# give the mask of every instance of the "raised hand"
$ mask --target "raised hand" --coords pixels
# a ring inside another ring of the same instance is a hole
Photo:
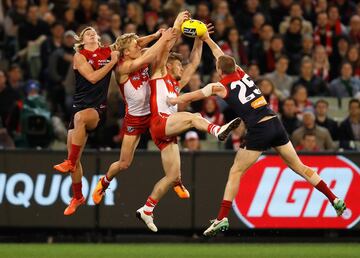
[[[190,19],[191,15],[189,11],[185,10],[187,11],[180,12],[177,17],[174,23],[174,26],[173,27],[177,29],[181,29],[181,26],[183,22],[189,19]]]
[[[112,51],[111,54],[111,62],[116,63],[118,62],[119,54],[120,54],[119,51]]]
[[[170,41],[171,40],[177,36],[176,32],[174,28],[170,28],[165,30],[162,32],[162,37],[163,39],[163,36],[166,41]]]

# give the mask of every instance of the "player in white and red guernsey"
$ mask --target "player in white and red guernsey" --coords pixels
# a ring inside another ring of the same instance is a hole
[[[163,34],[159,41],[144,52],[142,48],[152,40],[156,39],[160,34],[159,32],[146,37],[140,38],[135,34],[131,33],[120,36],[115,43],[115,47],[120,53],[120,59],[116,75],[120,90],[125,101],[126,107],[126,113],[123,127],[124,133],[119,160],[111,164],[105,176],[102,177],[93,192],[92,196],[95,204],[100,204],[105,191],[109,185],[111,180],[119,173],[127,169],[130,165],[133,159],[134,153],[139,142],[141,134],[148,130],[150,123],[150,107],[149,100],[150,96],[149,77],[149,64],[156,60],[156,56],[165,46],[166,42],[172,39],[176,36],[173,29],[169,29],[161,34]],[[187,17],[187,13],[183,11],[178,17],[177,22],[180,23],[183,19]]]
[[[208,122],[198,114],[194,114],[187,112],[177,112],[177,106],[172,106],[168,104],[168,99],[177,97],[180,91],[188,82],[200,63],[203,43],[199,38],[195,38],[194,45],[190,57],[190,62],[184,69],[182,65],[181,55],[173,53],[169,53],[175,42],[170,41],[167,48],[161,53],[159,53],[160,58],[158,63],[153,66],[153,74],[150,81],[151,93],[150,101],[151,115],[150,130],[153,141],[161,151],[161,155],[165,176],[156,183],[144,206],[137,210],[137,217],[143,221],[151,231],[157,232],[157,228],[153,221],[153,210],[158,202],[166,193],[171,186],[181,178],[180,163],[180,153],[176,138],[181,133],[193,127],[214,135],[220,140],[224,140],[230,131],[235,128],[240,124],[241,119],[235,119],[229,123],[221,127]],[[180,27],[173,27],[178,30],[178,34],[181,36]]]
[[[228,180],[225,189],[223,200],[221,204],[218,216],[204,232],[205,236],[214,236],[217,232],[227,230],[229,226],[227,217],[230,211],[231,205],[238,191],[241,177],[257,160],[264,151],[272,147],[277,151],[288,166],[326,196],[332,204],[338,216],[342,214],[346,208],[344,201],[336,197],[319,175],[311,168],[302,163],[289,139],[285,129],[276,115],[270,108],[261,92],[256,86],[249,76],[236,64],[234,58],[226,55],[222,51],[208,35],[205,35],[204,40],[210,47],[216,59],[216,67],[221,79],[219,83],[213,83],[209,84],[200,90],[185,94],[175,99],[168,101],[172,104],[185,103],[202,99],[214,94],[222,98],[237,115],[242,118],[247,128],[247,132],[245,136],[245,144],[238,151],[233,164],[230,170]]]

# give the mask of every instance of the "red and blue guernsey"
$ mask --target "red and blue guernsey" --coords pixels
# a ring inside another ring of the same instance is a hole
[[[227,91],[227,95],[224,99],[233,111],[243,120],[247,127],[251,127],[261,120],[263,117],[268,116],[275,115],[274,111],[271,110],[261,92],[247,74],[241,69],[237,68],[235,72],[227,75],[220,81]]]
[[[76,84],[75,93],[73,97],[73,108],[79,110],[87,108],[106,108],[108,89],[111,77],[111,70],[100,80],[94,84],[90,82],[83,76],[80,73],[76,68],[75,70],[75,82]],[[91,51],[83,49],[78,52],[83,55],[86,59],[88,63],[92,66],[94,70],[98,70],[110,62],[111,58],[111,49],[108,47],[98,47],[95,51]]]

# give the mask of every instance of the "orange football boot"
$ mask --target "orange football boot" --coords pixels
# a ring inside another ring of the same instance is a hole
[[[62,173],[74,172],[76,168],[76,166],[72,164],[73,163],[69,160],[63,160],[65,161],[61,163],[53,166],[54,169]]]
[[[84,203],[85,205],[85,198],[83,197],[80,199],[72,198],[69,205],[68,206],[64,211],[64,215],[68,216],[74,214],[79,206],[83,205]]]
[[[105,190],[102,184],[102,179],[104,176],[100,178],[99,181],[96,186],[92,194],[92,198],[95,204],[98,205],[101,201],[103,197],[105,194]]]
[[[176,193],[177,194],[179,198],[183,199],[187,199],[190,198],[190,194],[189,192],[182,183],[178,183],[180,184],[175,185],[173,188]]]

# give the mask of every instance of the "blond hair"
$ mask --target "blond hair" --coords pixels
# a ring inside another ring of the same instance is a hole
[[[119,51],[120,55],[120,57],[122,57],[124,56],[124,52],[130,45],[130,44],[133,40],[137,40],[139,37],[134,33],[127,33],[117,37],[117,38],[114,44],[111,45],[111,48],[117,51]]]
[[[89,26],[85,28],[84,28],[79,35],[80,36],[76,35],[74,37],[76,41],[76,43],[74,45],[74,50],[77,52],[84,48],[84,42],[83,44],[84,36],[85,32],[89,30],[96,30],[93,27]],[[100,42],[100,38],[98,35],[98,42],[99,46],[102,46]]]

